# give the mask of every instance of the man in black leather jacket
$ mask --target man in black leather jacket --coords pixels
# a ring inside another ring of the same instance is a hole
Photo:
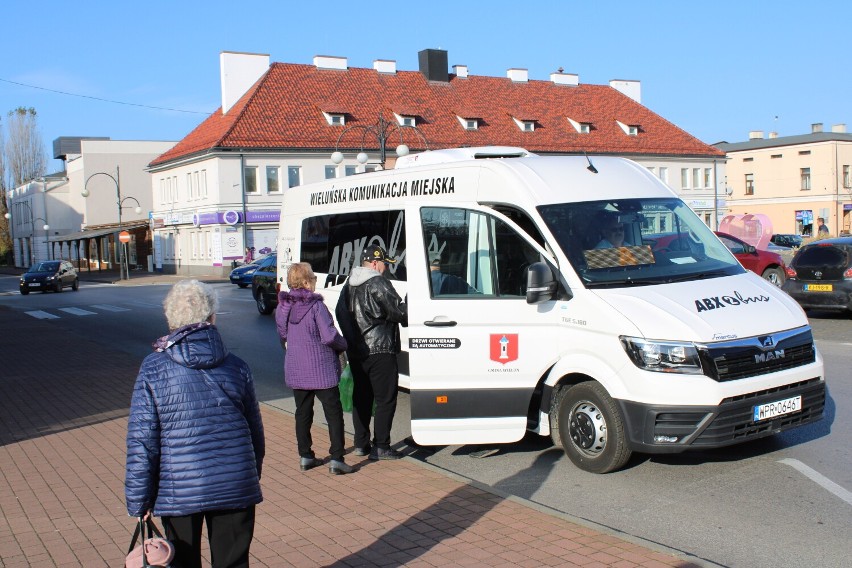
[[[371,460],[399,459],[403,455],[390,447],[390,434],[397,403],[398,385],[398,370],[396,356],[401,351],[399,325],[407,326],[407,307],[389,281],[383,275],[388,265],[396,262],[379,245],[368,245],[361,254],[361,266],[354,268],[342,290],[335,312],[341,331],[349,346],[348,355],[354,380],[353,401],[353,421],[355,432],[355,455],[362,456],[368,455]],[[375,408],[374,437],[370,444],[370,423],[374,400]]]

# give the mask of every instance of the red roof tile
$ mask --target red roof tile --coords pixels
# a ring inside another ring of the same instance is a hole
[[[329,125],[321,112],[346,113],[346,127],[376,125],[379,115],[394,122],[393,112],[418,116],[417,126],[432,149],[488,145],[521,146],[533,152],[638,155],[723,156],[720,150],[704,143],[613,88],[601,85],[564,86],[547,81],[512,82],[509,78],[475,76],[459,79],[451,74],[448,83],[429,81],[417,70],[383,75],[371,69],[326,70],[310,65],[275,63],[224,117],[219,109],[176,145],[151,163],[158,165],[217,148],[333,150],[343,127]],[[340,150],[359,151],[363,137],[366,150],[379,150],[376,136],[362,136],[363,129],[354,129],[340,140]],[[402,128],[405,143],[415,151],[425,149],[419,136]],[[578,134],[566,118],[593,124],[590,134]],[[464,130],[455,116],[480,119],[478,130]],[[521,132],[512,116],[537,123],[534,132]],[[639,136],[627,136],[615,121],[641,127]],[[393,131],[388,145],[395,145],[399,134]]]

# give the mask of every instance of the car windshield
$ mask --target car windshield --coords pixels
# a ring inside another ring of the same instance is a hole
[[[740,274],[745,271],[737,260],[683,201],[675,198],[657,198],[583,202],[539,206],[539,212],[573,267],[588,287],[613,287],[657,284]]]
[[[32,272],[54,272],[58,270],[59,266],[59,262],[42,262],[29,270]]]

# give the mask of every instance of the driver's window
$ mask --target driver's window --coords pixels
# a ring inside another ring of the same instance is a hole
[[[422,208],[421,213],[424,241],[426,248],[425,257],[430,264],[430,287],[433,298],[448,298],[475,295],[479,297],[526,297],[526,270],[529,265],[540,260],[538,252],[507,224],[493,216],[471,210],[447,208]]]

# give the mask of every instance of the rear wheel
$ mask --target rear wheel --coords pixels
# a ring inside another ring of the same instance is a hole
[[[264,290],[262,288],[258,289],[255,297],[256,301],[257,308],[260,314],[265,315],[269,315],[272,311],[272,307],[270,303],[266,298]]]
[[[77,278],[76,277],[72,284],[72,290],[74,291],[78,291],[79,287],[79,279]]]
[[[630,458],[631,452],[627,445],[623,421],[616,404],[603,387],[598,382],[590,381],[570,387],[560,395],[557,408],[558,430],[562,445],[569,458],[579,468],[592,473],[607,473],[621,468]]]
[[[768,268],[763,272],[762,277],[778,287],[782,286],[784,282],[784,271],[779,267],[772,267]]]

